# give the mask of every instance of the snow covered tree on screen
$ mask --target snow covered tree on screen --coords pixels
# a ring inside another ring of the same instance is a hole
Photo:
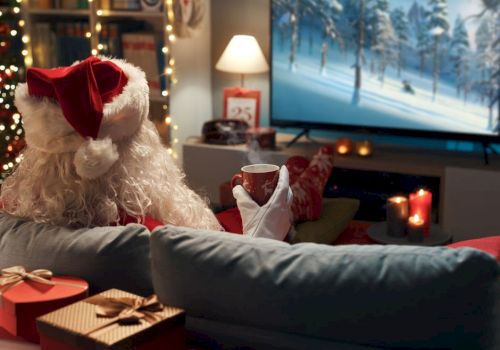
[[[342,36],[337,28],[337,23],[339,19],[339,14],[343,11],[343,6],[336,0],[316,0],[313,5],[313,15],[321,19],[323,35],[322,34],[321,55],[320,71],[322,75],[326,75],[326,67],[328,59],[328,53],[329,41],[331,40],[338,43],[340,47],[343,47],[343,40]]]
[[[353,66],[355,72],[354,91],[352,101],[352,105],[358,105],[360,101],[360,93],[362,85],[362,68],[365,62],[365,41],[366,19],[366,0],[348,0],[351,11],[347,12],[351,16],[350,23],[352,25],[354,36],[354,40],[356,44],[355,53],[355,62]]]
[[[482,97],[482,101],[486,101],[489,110],[488,129],[494,129],[496,121],[498,127],[498,121],[494,120],[494,109],[495,103],[498,103],[499,83],[499,74],[498,67],[500,60],[500,51],[497,42],[496,31],[498,27],[498,17],[489,14],[483,17],[480,25],[476,33],[477,59],[481,73],[481,77],[478,83]]]
[[[383,84],[387,66],[393,63],[395,59],[394,47],[397,40],[391,20],[389,10],[388,0],[377,0],[376,4],[374,8],[375,12],[375,19],[374,24],[372,27],[373,33],[371,34],[375,37],[374,44],[371,48],[372,53],[376,56],[378,63],[378,77]]]
[[[408,21],[406,17],[406,14],[402,8],[397,8],[392,11],[391,15],[391,19],[394,30],[396,34],[397,42],[397,67],[398,77],[402,76],[401,75],[401,71],[404,66],[403,51],[404,46],[407,45],[409,38],[409,34]]]
[[[425,71],[426,61],[428,57],[431,52],[431,37],[429,31],[429,19],[430,13],[421,7],[422,11],[422,16],[419,21],[417,25],[417,29],[416,36],[417,41],[416,44],[419,57],[419,68],[420,76],[422,77]]]
[[[463,19],[459,15],[455,22],[450,47],[450,55],[456,80],[456,89],[457,97],[459,97],[462,91],[464,100],[465,102],[467,99],[467,95],[470,89],[470,84],[468,75],[469,71],[470,45],[468,36]]]
[[[433,41],[432,49],[433,65],[433,98],[434,100],[438,91],[438,86],[440,75],[440,68],[441,41],[442,37],[448,32],[450,26],[448,20],[448,7],[447,0],[429,0],[430,11],[429,20],[429,32]]]

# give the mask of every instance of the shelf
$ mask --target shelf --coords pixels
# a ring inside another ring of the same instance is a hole
[[[88,17],[90,13],[88,9],[29,9],[28,12],[30,15],[43,16],[49,16],[70,17]]]
[[[151,102],[164,103],[168,102],[167,101],[167,97],[159,96],[150,96],[150,98],[149,98]]]
[[[166,15],[161,12],[139,11],[130,11],[108,10],[102,10],[102,14],[98,17],[108,18],[106,17],[113,17],[118,18],[116,17],[135,19],[162,19]]]

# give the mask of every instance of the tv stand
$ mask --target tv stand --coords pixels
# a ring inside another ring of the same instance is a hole
[[[493,154],[498,154],[494,147],[492,147],[490,143],[486,142],[482,142],[483,154],[484,160],[484,164],[487,165],[489,164],[489,155],[488,151]]]
[[[310,137],[310,129],[303,129],[300,133],[296,135],[293,139],[286,144],[286,148],[288,148],[294,144],[303,136],[305,136],[306,139],[315,144],[319,144],[320,143]]]

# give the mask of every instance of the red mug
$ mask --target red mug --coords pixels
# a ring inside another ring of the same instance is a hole
[[[242,185],[244,189],[248,192],[254,201],[260,206],[264,205],[269,200],[277,185],[279,174],[279,167],[272,164],[255,164],[242,167],[240,173],[234,175],[231,181],[231,187],[235,187],[237,185]]]

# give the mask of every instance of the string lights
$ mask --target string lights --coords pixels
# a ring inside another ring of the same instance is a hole
[[[17,163],[21,162],[23,156],[18,154],[24,146],[23,130],[21,118],[14,105],[14,92],[20,75],[24,75],[23,70],[23,66],[18,64],[24,55],[24,63],[31,64],[30,48],[29,47],[30,37],[22,32],[25,25],[25,21],[18,18],[21,11],[19,5],[23,0],[12,1],[9,7],[0,12],[0,173],[1,171],[0,183],[9,174]],[[16,52],[9,50],[13,41],[22,45],[21,56]]]

